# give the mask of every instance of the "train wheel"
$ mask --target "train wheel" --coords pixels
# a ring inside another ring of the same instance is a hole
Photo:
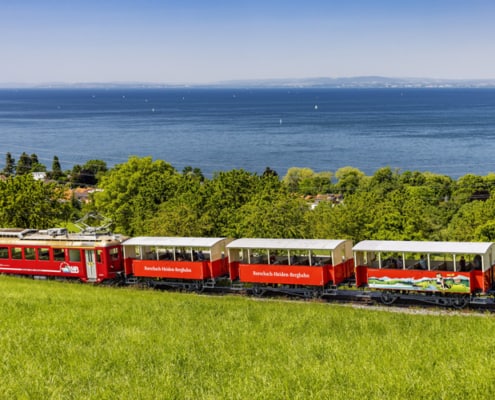
[[[253,286],[252,291],[253,295],[257,297],[259,297],[263,296],[264,292],[264,290],[259,286]]]
[[[461,309],[467,306],[469,302],[469,298],[466,296],[457,296],[453,298],[452,297],[451,303],[452,307],[456,309]]]
[[[381,293],[381,295],[380,299],[382,303],[386,305],[390,305],[392,304],[400,297],[395,294],[388,291],[385,291]]]
[[[202,281],[198,281],[194,283],[193,287],[193,291],[197,293],[199,293],[203,292],[204,288],[204,285]]]

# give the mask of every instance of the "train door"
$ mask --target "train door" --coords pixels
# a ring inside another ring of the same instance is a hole
[[[95,254],[94,250],[85,250],[85,254],[86,272],[88,281],[96,281],[97,279],[97,273],[95,259]]]

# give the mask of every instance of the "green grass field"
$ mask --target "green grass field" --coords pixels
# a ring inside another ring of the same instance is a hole
[[[0,277],[0,349],[0,399],[463,399],[486,399],[495,394],[495,317],[470,314],[454,315],[401,314],[375,309],[357,309],[345,306],[306,302],[262,301],[236,296],[215,297],[177,293],[124,289]]]

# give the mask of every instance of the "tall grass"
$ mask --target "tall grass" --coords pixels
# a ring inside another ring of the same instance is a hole
[[[495,393],[495,342],[492,337],[495,321],[492,316],[458,315],[410,315],[370,309],[365,310],[320,303],[261,301],[236,296],[210,297],[177,293],[108,288],[0,277],[0,399],[289,399],[450,399],[455,398],[484,399]]]

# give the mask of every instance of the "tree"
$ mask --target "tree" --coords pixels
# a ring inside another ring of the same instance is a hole
[[[376,211],[379,206],[379,197],[376,193],[370,192],[361,192],[356,194],[346,195],[343,203],[336,205],[326,202],[322,202],[313,210],[309,216],[309,224],[311,231],[311,236],[315,238],[347,239],[351,239],[357,242],[372,237]]]
[[[351,194],[357,191],[363,181],[365,177],[364,173],[358,169],[353,167],[348,166],[341,168],[335,172],[335,176],[338,180],[334,188],[340,193],[345,194]]]
[[[157,213],[148,220],[146,224],[147,228],[147,234],[155,236],[206,236],[207,232],[211,229],[211,221],[204,217],[201,198],[191,191],[187,193],[182,193],[161,204]]]
[[[46,172],[46,166],[40,163],[37,155],[33,153],[30,157],[31,159],[31,172]]]
[[[57,156],[54,156],[53,158],[52,165],[51,178],[55,180],[59,180],[62,176],[63,175],[61,165]]]
[[[71,181],[73,185],[82,186],[93,186],[97,185],[100,177],[108,170],[105,162],[101,160],[89,160],[82,166],[78,165],[74,165],[71,175]]]
[[[24,152],[21,155],[19,160],[17,164],[17,168],[16,171],[17,175],[23,175],[27,174],[31,172],[31,162],[32,164],[31,157]]]
[[[146,233],[146,221],[155,216],[161,204],[171,198],[175,193],[180,175],[171,165],[161,160],[153,161],[151,157],[140,158],[131,156],[126,163],[117,165],[102,176],[99,185],[103,191],[94,194],[94,207],[98,212],[114,221],[117,232],[133,236]]]
[[[15,174],[16,167],[15,163],[15,159],[12,156],[10,152],[9,151],[6,155],[6,159],[5,166],[3,170],[4,175],[8,177],[9,176],[14,176]]]
[[[205,199],[204,216],[211,229],[206,235],[213,236],[227,236],[232,229],[236,221],[236,213],[238,209],[248,202],[257,191],[261,185],[275,185],[274,179],[261,178],[253,174],[241,169],[236,169],[229,171],[216,173],[212,179],[205,182],[203,190]]]
[[[182,175],[192,177],[202,182],[206,179],[205,178],[200,168],[192,168],[191,166],[187,166],[183,168]]]
[[[378,169],[370,179],[369,182],[369,190],[373,190],[383,197],[388,193],[396,189],[401,188],[402,184],[399,178],[400,176],[397,170],[393,170],[389,167],[385,167]]]
[[[294,193],[299,191],[299,186],[302,181],[309,178],[312,178],[315,174],[313,170],[308,168],[291,167],[287,172],[287,173],[282,180],[288,187],[290,191]]]
[[[306,216],[310,211],[306,202],[302,199],[291,195],[283,191],[279,191],[268,194],[261,192],[256,193],[250,201],[238,209],[236,214],[237,222],[229,231],[229,236],[238,237],[283,238],[304,238],[308,237],[308,227]]]
[[[57,225],[63,217],[65,204],[62,200],[64,196],[64,191],[53,184],[46,184],[40,181],[35,181],[30,174],[14,177],[10,177],[5,181],[0,181],[0,226],[5,227],[33,228],[42,229],[46,229]]]
[[[277,176],[278,178],[278,173],[274,170],[267,166],[264,171],[263,174],[264,177],[271,176]]]
[[[488,194],[490,188],[487,181],[483,177],[472,174],[466,174],[458,179],[457,182],[453,185],[454,189],[452,192],[452,196],[453,200],[460,204],[463,204],[471,200],[474,194],[479,193],[484,193]]]

